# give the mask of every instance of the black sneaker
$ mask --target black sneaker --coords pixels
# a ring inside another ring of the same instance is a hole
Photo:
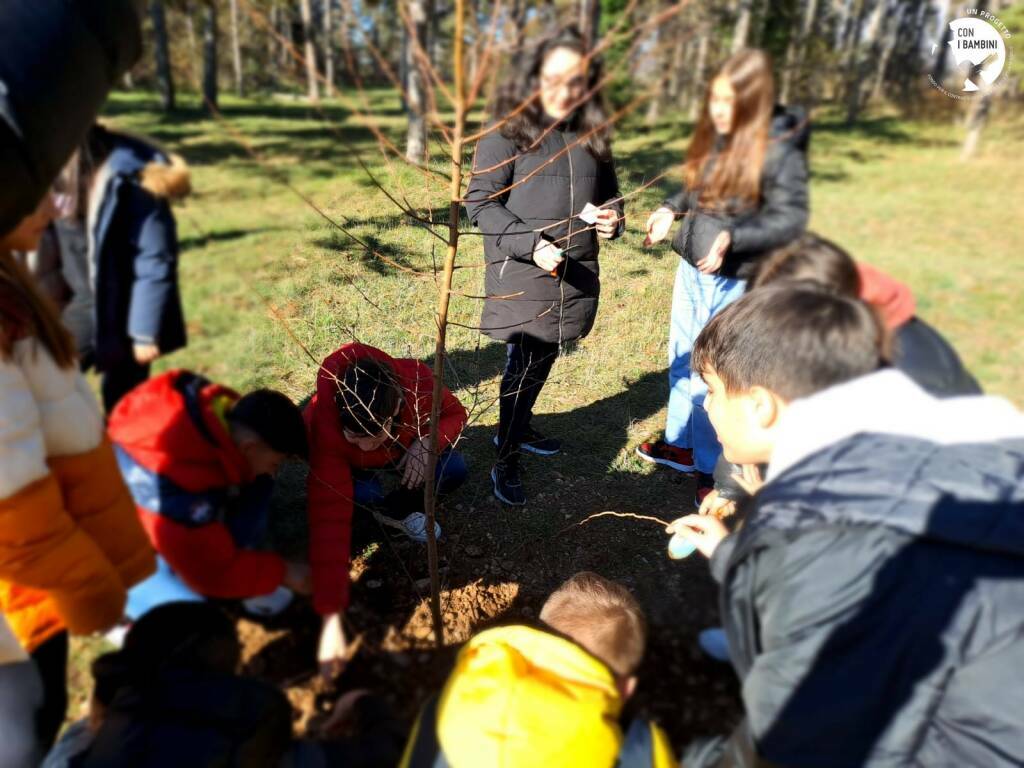
[[[514,506],[522,506],[526,504],[526,499],[519,468],[518,462],[514,457],[503,461],[498,461],[492,469],[491,474],[494,496],[503,503]]]
[[[560,441],[554,438],[546,437],[531,427],[528,427],[520,444],[520,450],[542,456],[551,456],[559,453],[561,449],[561,445]],[[498,437],[496,434],[493,439],[494,446],[498,446]]]

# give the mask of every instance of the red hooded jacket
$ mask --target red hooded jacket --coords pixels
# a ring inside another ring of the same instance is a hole
[[[304,413],[309,430],[310,468],[308,483],[308,501],[310,536],[310,563],[312,571],[314,608],[322,615],[338,612],[348,606],[351,526],[353,507],[352,468],[369,469],[391,466],[402,458],[413,440],[429,434],[434,379],[431,369],[423,363],[412,359],[394,359],[379,349],[354,343],[343,346],[324,360],[318,375],[316,392]],[[337,383],[354,361],[367,358],[391,364],[402,388],[402,401],[397,421],[397,440],[371,452],[364,452],[344,438],[334,398]],[[457,439],[467,420],[467,411],[448,389],[443,388],[439,428],[441,449],[447,448]]]
[[[285,569],[284,559],[273,553],[239,549],[222,519],[223,505],[232,491],[252,481],[247,463],[235,445],[224,420],[224,413],[239,397],[237,393],[187,371],[173,370],[139,385],[120,401],[109,418],[108,433],[120,450],[118,458],[125,480],[136,502],[137,512],[155,548],[187,585],[204,596],[231,599],[243,598],[270,593],[281,584]]]

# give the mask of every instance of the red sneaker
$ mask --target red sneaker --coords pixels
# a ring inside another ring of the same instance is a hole
[[[662,440],[652,442],[646,442],[639,445],[635,451],[638,456],[645,461],[670,467],[681,472],[693,472],[695,467],[691,449],[680,448],[667,443]]]

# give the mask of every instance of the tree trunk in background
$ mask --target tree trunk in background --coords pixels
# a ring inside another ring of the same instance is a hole
[[[185,20],[189,49],[189,62],[191,78],[191,83],[194,87],[200,84],[200,76],[197,66],[199,55],[197,47],[197,38],[195,30],[193,3],[189,0],[185,5]]]
[[[872,100],[882,99],[885,76],[897,45],[901,33],[904,29],[904,20],[909,10],[909,2],[898,2],[889,24],[889,30],[880,43],[882,47],[877,59],[873,85],[870,91],[870,96]]]
[[[688,49],[692,50],[692,36],[679,24],[677,19],[674,29],[675,43],[672,50],[670,60],[670,73],[667,88],[667,95],[673,106],[678,106],[682,95],[684,68],[689,60]]]
[[[601,11],[600,0],[580,0],[579,5],[579,27],[582,35],[588,46],[592,45],[596,40],[600,33],[600,15]]]
[[[404,52],[406,79],[406,107],[408,115],[408,126],[406,140],[406,157],[410,162],[421,163],[426,161],[427,139],[426,108],[427,104],[426,83],[422,67],[416,56],[417,42],[420,49],[429,50],[429,43],[427,39],[430,14],[427,0],[409,0],[409,13],[414,38],[410,38],[410,31],[406,25],[405,33]]]
[[[236,92],[239,97],[244,97],[244,81],[242,65],[242,59],[239,24],[239,13],[238,0],[230,0],[230,13],[232,44],[232,59],[235,81]]]
[[[310,101],[315,103],[319,101],[319,88],[315,46],[313,34],[314,34],[311,0],[300,0],[300,10],[304,43],[306,72],[308,83],[308,97]]]
[[[278,33],[280,24],[279,17],[280,12],[278,3],[275,0],[270,6],[268,17],[270,30],[267,34],[267,51],[266,51],[268,66],[273,72],[274,81],[279,81],[280,76],[278,55],[278,42],[274,33]]]
[[[734,54],[748,45],[752,22],[753,8],[753,0],[739,0],[738,7],[738,13],[734,27],[730,52]]]
[[[818,0],[804,0],[804,13],[798,35],[791,37],[787,46],[780,96],[781,103],[788,103],[793,93],[792,89],[795,72],[798,66],[802,66],[807,42],[813,34],[816,25],[818,4]]]
[[[992,105],[992,97],[991,86],[985,85],[983,94],[977,95],[970,106],[967,122],[967,132],[962,149],[961,160],[966,161],[973,157],[976,151],[984,129],[987,124]]]
[[[216,109],[218,101],[217,65],[217,40],[218,36],[216,3],[208,1],[205,5],[205,15],[203,39],[203,98],[208,110]]]
[[[279,51],[279,61],[282,71],[287,74],[293,71],[295,67],[291,49],[294,42],[292,31],[292,10],[290,4],[285,4],[282,8],[280,14],[280,25],[279,33],[282,38]]]
[[[657,58],[657,69],[655,73],[657,80],[655,93],[649,101],[645,117],[645,124],[649,126],[654,125],[660,117],[662,103],[667,97],[668,78],[664,75],[670,62],[669,54],[672,50],[666,47]],[[660,27],[656,27],[653,31],[651,41],[652,47],[656,52],[664,37]]]
[[[841,68],[844,80],[844,91],[843,95],[846,103],[846,124],[852,124],[858,118],[860,103],[859,95],[860,85],[860,71],[859,44],[870,0],[855,0],[853,11],[854,15],[850,28],[850,32],[845,42],[846,47],[843,52]],[[886,0],[877,0],[880,6]]]
[[[172,111],[175,107],[175,92],[171,68],[164,6],[162,0],[151,0],[149,9],[154,31],[154,43],[155,66],[158,90],[160,97],[162,110],[166,112]]]
[[[704,95],[706,88],[707,66],[708,62],[711,31],[710,25],[701,28],[697,56],[697,60],[694,70],[694,76],[690,98],[690,119],[695,121],[699,118],[705,100]]]
[[[947,43],[950,38],[950,30],[948,26],[950,15],[950,0],[942,0],[939,4],[938,23],[936,31],[937,48],[931,71],[931,75],[937,83],[942,83],[946,67],[947,54],[949,49]]]
[[[325,76],[325,95],[329,98],[333,97],[336,79],[335,62],[334,17],[333,0],[325,0],[323,10],[323,41]]]

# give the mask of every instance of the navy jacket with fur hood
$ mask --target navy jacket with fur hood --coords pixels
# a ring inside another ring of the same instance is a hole
[[[94,349],[97,368],[105,371],[131,358],[133,342],[156,344],[163,355],[186,345],[186,333],[177,279],[178,245],[175,222],[169,201],[186,196],[190,189],[188,172],[182,160],[132,137],[110,132],[106,135],[114,148],[97,172],[91,188],[86,232],[95,303]]]
[[[1024,418],[1005,400],[992,397],[933,398],[896,370],[870,375],[793,403],[784,416],[764,487],[749,501],[744,526],[721,542],[710,565],[721,586],[721,609],[733,663],[740,678],[746,718],[732,736],[692,745],[683,761],[687,768],[714,766],[900,767],[983,766],[997,768],[1024,765]]]
[[[685,188],[662,203],[683,219],[672,241],[672,248],[689,263],[695,265],[705,257],[720,232],[730,230],[732,241],[718,274],[725,277],[739,277],[745,279],[752,274],[761,256],[796,239],[806,229],[809,213],[807,153],[810,135],[810,124],[806,113],[802,108],[777,106],[773,115],[761,179],[761,199],[756,206],[732,204],[723,211],[712,211],[700,206],[698,191]]]

